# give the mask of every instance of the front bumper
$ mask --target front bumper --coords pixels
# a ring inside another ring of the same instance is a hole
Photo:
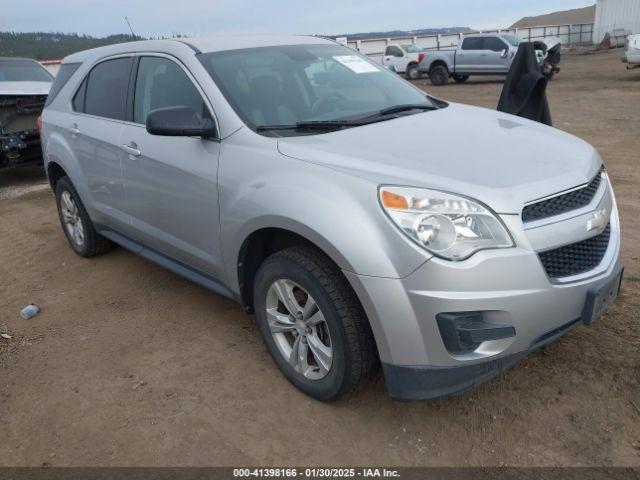
[[[592,319],[588,314],[587,309],[583,309],[582,316],[550,331],[544,333],[533,342],[527,350],[478,363],[454,367],[400,366],[382,362],[388,392],[391,397],[403,400],[411,400],[428,399],[448,395],[459,394],[495,377],[505,370],[515,365],[524,357],[533,351],[551,343],[566,333],[581,325],[590,325]],[[592,290],[618,279],[622,272],[622,268],[618,263],[610,275],[591,285]]]
[[[503,219],[516,239],[516,248],[480,251],[466,261],[450,262],[433,257],[409,275],[398,279],[365,276],[344,272],[364,306],[375,335],[389,393],[392,397],[406,399],[423,399],[461,392],[491,378],[513,365],[533,350],[554,340],[568,331],[591,320],[583,317],[589,292],[609,282],[621,272],[618,258],[620,243],[619,221],[614,198],[605,191],[585,212],[572,213],[573,217],[560,222],[525,230],[518,216]],[[588,273],[560,281],[548,277],[536,251],[550,247],[549,242],[567,240],[583,227],[593,211],[603,207],[610,209],[611,238],[601,264]],[[493,325],[513,327],[516,335],[482,342],[471,350],[459,353],[447,348],[436,318],[440,314],[449,312],[481,312],[485,321]]]

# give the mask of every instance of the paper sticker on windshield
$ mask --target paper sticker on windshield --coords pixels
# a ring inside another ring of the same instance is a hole
[[[379,72],[380,70],[375,66],[366,61],[358,56],[354,55],[346,55],[342,56],[334,56],[333,58],[340,63],[352,71],[359,74],[362,73],[366,73]]]

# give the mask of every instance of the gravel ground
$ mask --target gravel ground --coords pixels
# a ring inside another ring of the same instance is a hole
[[[596,325],[577,329],[494,380],[460,396],[425,402],[401,403],[387,398],[381,377],[360,393],[330,406],[312,400],[295,390],[275,368],[252,321],[237,305],[121,249],[88,261],[73,255],[60,230],[52,196],[37,169],[0,173],[0,332],[12,337],[0,339],[0,465],[257,465],[459,465],[640,466],[640,227],[637,219],[640,214],[640,71],[626,72],[617,52],[567,57],[548,90],[552,115],[557,127],[583,137],[600,149],[616,188],[623,226],[622,257],[627,269],[621,297]],[[434,88],[423,80],[415,82],[442,98],[495,108],[502,84],[494,79],[472,79],[466,84]],[[18,310],[30,301],[40,304],[42,313],[29,321],[20,320]]]

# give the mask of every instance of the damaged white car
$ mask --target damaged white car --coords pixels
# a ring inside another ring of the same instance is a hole
[[[38,119],[44,106],[54,78],[41,64],[34,60],[22,58],[0,58],[0,169],[31,163],[38,163],[42,162],[38,124]]]

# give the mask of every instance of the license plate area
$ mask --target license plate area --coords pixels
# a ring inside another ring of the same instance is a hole
[[[620,269],[617,274],[613,276],[604,283],[596,286],[588,291],[582,318],[584,324],[590,325],[599,318],[617,297],[619,293],[624,269]]]

